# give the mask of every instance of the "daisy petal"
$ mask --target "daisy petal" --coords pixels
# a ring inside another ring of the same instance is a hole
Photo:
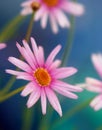
[[[39,66],[43,66],[44,64],[45,59],[44,56],[44,50],[42,46],[39,46],[38,56],[39,58],[38,62]]]
[[[20,13],[20,14],[24,16],[28,15],[32,13],[32,9],[28,7],[24,8],[23,8]]]
[[[21,96],[26,96],[32,92],[35,91],[36,88],[35,87],[33,83],[34,82],[31,82],[27,84],[22,92],[21,91]]]
[[[30,48],[27,42],[25,41],[27,40],[23,40],[23,44],[26,50],[26,51],[31,59],[32,59],[32,63],[33,61],[36,67],[36,62],[35,57]],[[22,55],[23,55],[23,54],[22,53]]]
[[[61,27],[70,27],[70,23],[66,16],[65,15],[61,10],[57,9],[55,11],[54,9],[54,14],[57,20],[57,21]]]
[[[98,103],[97,104],[94,108],[95,111],[97,111],[102,108],[102,101],[101,103],[102,100]]]
[[[41,89],[41,101],[42,113],[45,114],[46,114],[46,107],[47,103],[45,91],[44,89]]]
[[[30,81],[34,80],[33,76],[32,76],[29,74],[25,72],[16,71],[8,69],[6,69],[6,73],[7,73],[17,76],[18,79],[29,80],[27,81],[31,80]]]
[[[97,92],[102,92],[102,82],[93,78],[87,77],[86,80],[86,89],[90,91]]]
[[[37,21],[41,18],[43,17],[44,11],[46,12],[44,7],[41,7],[36,13],[34,20]]]
[[[56,79],[65,78],[72,75],[77,72],[77,69],[76,69],[72,67],[66,67],[64,68],[65,67],[54,70],[54,72],[52,72],[52,74],[55,78],[56,76]]]
[[[68,84],[68,83],[58,80],[55,80],[57,81],[53,81],[55,82],[51,84],[54,86],[58,86],[69,91],[76,92],[81,92],[83,89],[80,87]]]
[[[48,17],[48,13],[46,13],[48,12],[44,13],[41,19],[41,24],[42,28],[45,28],[47,24]]]
[[[56,49],[53,49],[53,50],[48,57],[45,64],[46,64],[47,67],[49,67],[52,63],[56,55],[57,55],[61,48],[61,45],[59,45],[54,48]]]
[[[58,27],[56,19],[54,15],[50,14],[49,19],[50,17],[51,30],[52,28],[53,33],[56,33],[54,34],[58,33]]]
[[[57,97],[53,91],[51,89],[47,88],[44,90],[46,90],[46,94],[50,103],[54,109],[58,112],[60,116],[62,116],[62,112],[60,104]]]
[[[94,108],[98,102],[102,100],[102,95],[99,95],[97,96],[91,101],[90,106]]]
[[[28,64],[14,57],[9,57],[9,59],[8,60],[13,64],[23,70],[30,73],[31,71],[32,73],[32,70]]]
[[[67,1],[63,1],[63,5],[62,3],[61,8],[67,12],[76,16],[80,16],[84,13],[85,9],[84,11],[84,6],[81,4],[73,2]]]
[[[27,2],[22,2],[21,5],[23,7],[30,6],[32,2],[33,1],[25,1]]]
[[[49,68],[49,70],[55,69],[61,65],[61,60],[55,60],[51,65]]]
[[[99,74],[102,79],[102,55],[100,54],[92,54],[91,58],[94,66],[96,70]]]
[[[57,92],[60,93],[60,94],[65,96],[69,98],[77,99],[79,97],[77,95],[72,93],[61,87],[57,86],[53,86],[52,88]]]
[[[27,102],[27,107],[29,108],[33,106],[38,100],[40,97],[40,89],[36,88],[36,90],[32,92]]]

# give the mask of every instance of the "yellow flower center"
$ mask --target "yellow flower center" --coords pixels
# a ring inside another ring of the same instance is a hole
[[[34,72],[34,76],[39,84],[43,87],[48,86],[50,84],[51,80],[51,78],[47,70],[43,68],[39,68]]]
[[[59,0],[43,0],[43,1],[47,6],[52,7],[57,5]]]

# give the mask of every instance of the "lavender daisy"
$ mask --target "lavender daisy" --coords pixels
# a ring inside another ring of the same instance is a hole
[[[60,104],[58,99],[54,91],[55,91],[69,98],[77,99],[79,97],[75,94],[71,92],[79,92],[83,90],[79,87],[76,87],[65,82],[61,81],[61,79],[68,77],[76,73],[77,71],[78,70],[72,67],[62,67],[60,68],[59,66],[61,62],[60,60],[54,60],[55,57],[60,50],[61,48],[61,46],[59,45],[54,48],[46,60],[45,61],[44,54],[44,50],[42,46],[38,46],[33,38],[31,38],[32,50],[30,48],[28,44],[24,39],[23,44],[23,46],[20,46],[18,43],[16,44],[18,49],[25,60],[26,62],[23,61],[14,57],[9,57],[9,59],[8,60],[13,64],[18,67],[24,71],[18,71],[7,69],[6,72],[17,76],[17,80],[18,79],[28,80],[29,82],[25,87],[21,94],[23,96],[25,96],[30,95],[28,100],[27,103],[27,107],[29,108],[33,106],[38,100],[40,97],[41,99],[42,114],[46,114],[47,98],[54,109],[58,112],[60,116],[62,116],[62,112]]]
[[[96,78],[87,77],[86,79],[86,83],[85,88],[88,90],[93,92],[98,93],[98,96],[97,96],[91,101],[90,106],[94,108],[95,111],[96,109],[96,111],[102,108],[102,81],[95,79]],[[102,77],[102,54],[93,54],[91,58],[94,66],[100,77],[101,79]]]
[[[24,8],[21,11],[21,15],[27,15],[32,13],[33,11],[33,7],[34,9],[37,1],[40,5],[40,7],[38,11],[36,12],[35,17],[35,21],[40,20],[41,20],[41,24],[42,28],[46,28],[48,19],[48,16],[51,24],[51,27],[53,32],[56,33],[58,32],[58,25],[63,28],[70,27],[70,23],[67,17],[64,12],[77,16],[81,16],[84,12],[84,8],[82,4],[76,3],[69,0],[29,0],[27,1],[22,3],[21,6]]]

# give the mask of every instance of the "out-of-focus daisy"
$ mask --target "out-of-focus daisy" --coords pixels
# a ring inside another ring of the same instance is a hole
[[[23,15],[27,15],[32,13],[33,11],[33,7],[34,9],[37,1],[40,5],[40,6],[39,10],[36,12],[35,17],[36,22],[37,20],[41,20],[41,24],[42,28],[45,28],[47,24],[48,18],[48,16],[51,24],[51,27],[53,32],[56,33],[58,32],[58,25],[64,28],[69,27],[70,27],[70,23],[67,17],[64,12],[77,16],[79,16],[83,14],[84,12],[84,8],[82,4],[76,3],[69,0],[29,0],[27,1],[22,3],[21,6],[24,8],[21,10],[21,14]]]
[[[38,100],[41,96],[41,101],[42,113],[45,114],[46,114],[46,112],[47,98],[54,109],[58,112],[60,116],[62,116],[62,112],[60,104],[56,95],[54,91],[55,91],[65,96],[70,98],[77,99],[77,95],[71,92],[79,92],[83,90],[79,87],[76,87],[60,80],[61,79],[68,77],[72,75],[77,72],[77,69],[76,69],[72,67],[66,67],[58,68],[61,62],[60,60],[54,60],[55,57],[60,50],[61,48],[61,46],[59,45],[53,49],[53,50],[45,61],[44,55],[44,51],[42,46],[38,46],[38,48],[35,41],[32,37],[31,39],[32,49],[32,51],[29,46],[24,39],[23,44],[23,46],[20,46],[17,42],[17,47],[21,54],[24,58],[27,61],[25,62],[19,59],[13,57],[9,57],[9,61],[13,64],[18,67],[24,71],[16,71],[7,69],[6,72],[17,76],[18,79],[22,79],[30,81],[25,87],[21,94],[22,96],[26,96],[30,94],[29,98],[27,102],[27,107],[29,108],[33,106]]]
[[[6,44],[4,43],[0,43],[0,50],[5,48],[6,46]]]
[[[89,77],[86,78],[86,83],[85,88],[90,91],[95,92],[100,94],[94,98],[90,104],[90,106],[94,108],[95,111],[96,109],[96,111],[102,108],[102,81]],[[92,54],[92,57],[91,58],[94,66],[100,77],[102,78],[102,54]]]

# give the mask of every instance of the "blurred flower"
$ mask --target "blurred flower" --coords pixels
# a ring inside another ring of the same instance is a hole
[[[51,25],[52,31],[55,33],[59,32],[58,31],[58,25],[64,28],[65,27],[70,27],[70,23],[68,19],[64,13],[63,11],[65,11],[65,12],[73,15],[78,16],[82,15],[84,12],[84,8],[82,4],[77,4],[79,3],[72,2],[68,0],[29,0],[27,1],[22,3],[21,6],[24,8],[21,11],[21,15],[27,15],[32,13],[33,12],[32,7],[33,3],[35,2],[39,2],[41,6],[40,7],[38,11],[36,12],[35,19],[36,21],[40,19],[41,20],[41,24],[42,28],[45,28],[47,24],[48,18],[49,17]]]
[[[90,106],[94,108],[96,110],[98,110],[102,108],[102,81],[100,81],[96,79],[88,77],[87,79],[86,77],[86,84],[85,88],[90,91],[94,92],[99,93],[99,95],[95,97],[91,103],[90,102]],[[102,78],[102,54],[93,54],[91,58],[94,66],[100,77]]]
[[[0,43],[0,50],[6,47],[6,44],[4,43]]]
[[[79,87],[76,87],[72,85],[66,83],[62,81],[59,80],[70,76],[77,72],[77,71],[75,68],[71,67],[66,67],[58,68],[61,62],[60,60],[54,60],[55,57],[60,50],[61,48],[61,46],[59,45],[53,49],[53,50],[48,57],[46,61],[45,60],[44,55],[44,51],[42,46],[38,46],[38,48],[35,41],[32,37],[31,40],[32,47],[33,53],[31,50],[29,46],[25,40],[23,42],[23,46],[25,47],[21,47],[17,42],[17,47],[23,57],[26,61],[27,63],[24,62],[19,59],[13,57],[9,57],[9,61],[16,66],[25,72],[20,71],[16,71],[7,69],[6,72],[17,76],[18,79],[22,79],[30,81],[26,86],[22,92],[21,95],[24,96],[28,96],[26,95],[30,94],[30,96],[27,103],[27,107],[29,108],[33,106],[38,100],[41,96],[41,100],[42,112],[44,114],[46,114],[46,112],[47,98],[54,109],[58,112],[60,116],[62,116],[62,112],[60,104],[57,97],[54,92],[55,91],[65,96],[70,98],[77,99],[77,95],[76,95],[71,92],[79,92],[83,90]]]

